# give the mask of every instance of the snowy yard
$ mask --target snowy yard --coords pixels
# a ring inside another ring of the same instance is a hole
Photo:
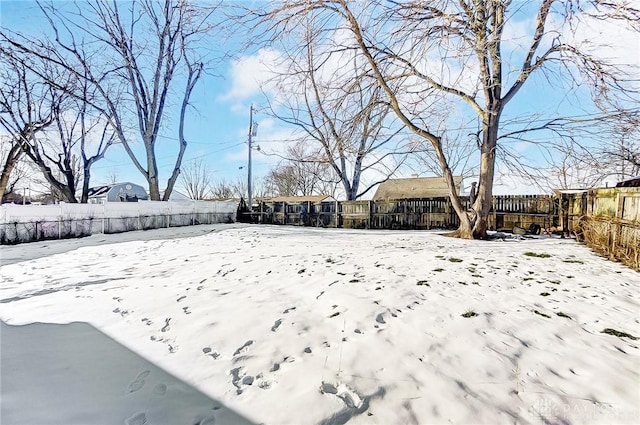
[[[606,328],[640,337],[640,274],[596,255],[571,239],[543,238],[520,241],[465,241],[443,237],[436,232],[380,231],[232,225],[212,225],[181,238],[146,240],[145,232],[134,232],[118,243],[118,235],[96,235],[79,242],[61,241],[2,247],[3,258],[36,258],[1,266],[0,317],[5,324],[2,329],[2,424],[54,424],[207,425],[226,423],[305,424],[503,424],[569,424],[640,423],[640,340],[602,332]],[[38,322],[72,326],[36,325],[14,327]],[[42,255],[50,246],[55,254]]]

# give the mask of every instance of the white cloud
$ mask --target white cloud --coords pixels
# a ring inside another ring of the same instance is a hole
[[[640,39],[637,32],[633,31],[630,26],[619,21],[609,20],[597,20],[593,18],[587,18],[578,24],[574,32],[565,35],[568,39],[572,39],[576,44],[589,53],[615,64],[634,67],[637,74],[640,63]]]
[[[231,86],[227,92],[219,97],[219,101],[234,101],[234,108],[238,108],[242,101],[257,95],[264,91],[268,91],[272,90],[268,83],[278,71],[281,61],[280,53],[272,49],[261,49],[256,54],[243,57],[231,63],[229,74],[231,79]]]

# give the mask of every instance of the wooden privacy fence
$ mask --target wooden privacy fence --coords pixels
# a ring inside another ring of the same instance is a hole
[[[535,223],[544,228],[555,226],[576,235],[579,240],[611,259],[621,261],[635,269],[640,271],[640,188],[602,188],[568,193],[561,193],[559,197],[542,195],[508,196],[497,196],[493,198],[489,224],[490,230],[511,230],[515,226],[526,228]],[[409,199],[393,201],[338,201],[314,203],[310,202],[289,203],[285,202],[262,203],[252,214],[252,220],[257,223],[333,227],[383,229],[452,229],[459,226],[459,220],[448,197],[421,199]],[[468,198],[462,196],[463,205],[468,208]]]
[[[303,225],[309,226],[381,229],[453,229],[459,227],[459,219],[448,197],[421,199],[408,199],[392,201],[337,201],[313,203],[309,202],[290,203],[286,202],[263,202],[252,214],[253,221],[266,224]],[[527,227],[534,222],[544,228],[557,223],[557,208],[553,198],[545,195],[526,195],[524,196],[494,196],[489,223],[491,229],[511,229],[515,226]],[[468,207],[468,197],[462,197],[463,206]]]
[[[570,230],[576,232],[578,238],[595,250],[611,259],[620,261],[635,269],[640,271],[640,188],[603,188],[590,190],[581,194],[576,194],[568,198],[569,222]]]

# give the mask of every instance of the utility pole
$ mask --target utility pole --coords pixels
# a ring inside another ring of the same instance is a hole
[[[253,104],[250,107],[250,119],[248,139],[248,205],[250,213],[252,209],[252,137],[255,137],[257,134],[257,124],[253,120],[253,113],[254,109]]]
[[[252,189],[251,185],[252,175],[252,144],[253,122],[253,117],[252,119],[253,111],[253,104],[250,107],[250,120],[248,138],[248,205],[250,213],[252,210]]]

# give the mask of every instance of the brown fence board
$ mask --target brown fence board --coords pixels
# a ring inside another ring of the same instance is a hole
[[[563,200],[566,204],[567,212],[565,217],[569,230],[573,232],[590,247],[611,259],[620,261],[635,269],[640,271],[640,188],[599,188],[576,194],[563,195]]]
[[[328,227],[385,229],[456,229],[459,225],[459,219],[448,197],[409,199],[382,201],[336,201],[316,203],[305,202],[301,203],[290,203],[278,202],[261,204],[257,214],[259,223],[274,224],[304,225]],[[555,212],[553,199],[548,196],[498,196],[494,198],[489,225],[491,229],[513,228],[514,226],[527,227],[534,222],[545,228],[552,224]],[[464,206],[468,208],[468,197],[461,197]]]

